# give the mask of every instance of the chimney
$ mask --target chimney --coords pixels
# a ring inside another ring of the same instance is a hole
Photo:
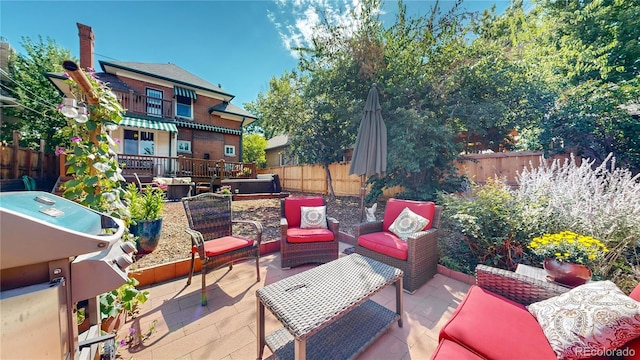
[[[77,23],[78,31],[79,29],[80,51],[80,68],[85,69],[94,67],[94,39],[95,37],[91,27],[83,24]]]

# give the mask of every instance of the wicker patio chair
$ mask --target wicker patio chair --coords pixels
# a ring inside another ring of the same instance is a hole
[[[338,255],[339,222],[335,218],[326,217],[327,225],[327,229],[304,229],[300,228],[301,220],[301,206],[315,207],[320,206],[327,206],[322,196],[316,196],[314,197],[289,197],[281,199],[281,220],[280,224],[281,236],[281,244],[280,248],[281,256],[281,268],[287,268],[294,267],[302,264],[313,263],[325,263],[337,259]]]
[[[437,271],[438,254],[437,241],[442,207],[434,204],[433,216],[430,229],[415,233],[406,240],[407,245],[406,260],[401,259],[361,245],[360,237],[366,234],[379,233],[395,237],[387,231],[389,226],[393,221],[398,211],[389,219],[390,206],[403,208],[404,206],[411,207],[423,205],[428,203],[406,200],[390,199],[385,210],[385,219],[380,221],[362,223],[354,225],[356,243],[355,252],[382,262],[400,269],[404,271],[403,284],[403,289],[411,294],[435,275]]]
[[[231,271],[234,261],[255,258],[257,281],[260,282],[259,261],[259,248],[262,238],[263,229],[261,222],[245,220],[232,220],[231,196],[227,196],[210,193],[205,193],[194,196],[182,198],[182,202],[185,210],[189,225],[186,231],[190,236],[192,242],[190,271],[187,285],[189,285],[195,268],[195,253],[199,256],[202,266],[201,272],[202,276],[202,296],[201,303],[203,307],[207,304],[206,289],[206,275],[208,271],[220,268],[228,264]],[[233,224],[249,224],[255,229],[255,236],[253,239],[232,235]]]
[[[562,286],[514,272],[478,264],[476,268],[476,281],[477,285],[487,290],[524,305],[528,305],[532,303],[544,300],[561,294],[570,290],[570,288]]]

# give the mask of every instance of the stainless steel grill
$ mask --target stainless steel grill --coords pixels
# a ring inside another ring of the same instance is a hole
[[[79,349],[76,319],[76,306],[78,301],[88,300],[89,306],[87,317],[92,324],[99,324],[99,309],[96,297],[100,294],[115,289],[126,282],[128,268],[133,262],[130,255],[136,247],[122,240],[125,228],[121,220],[95,211],[55,195],[43,192],[12,192],[0,194],[0,315],[1,319],[0,338],[0,358],[47,358],[76,359],[88,357],[87,352]]]

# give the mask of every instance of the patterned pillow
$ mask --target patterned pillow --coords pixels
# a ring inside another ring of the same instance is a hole
[[[561,295],[529,305],[528,309],[538,321],[548,341],[559,359],[577,359],[600,355],[605,355],[632,339],[640,336],[640,303],[627,296],[612,282],[607,280],[590,282],[575,288]]]
[[[312,207],[301,206],[301,219],[300,228],[308,229],[327,228],[326,211],[326,206],[322,206]]]
[[[410,235],[417,232],[422,230],[429,222],[429,220],[415,213],[406,206],[394,221],[389,228],[389,231],[393,233],[403,240],[406,241]]]

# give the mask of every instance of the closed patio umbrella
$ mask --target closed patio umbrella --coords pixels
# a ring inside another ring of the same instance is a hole
[[[366,189],[365,185],[367,177],[375,175],[383,176],[386,171],[387,161],[387,133],[386,126],[382,118],[378,94],[377,86],[374,82],[371,87],[365,104],[364,113],[360,124],[356,142],[354,148],[349,173],[350,175],[355,174],[361,176],[361,220],[362,222],[364,211],[364,200]]]

